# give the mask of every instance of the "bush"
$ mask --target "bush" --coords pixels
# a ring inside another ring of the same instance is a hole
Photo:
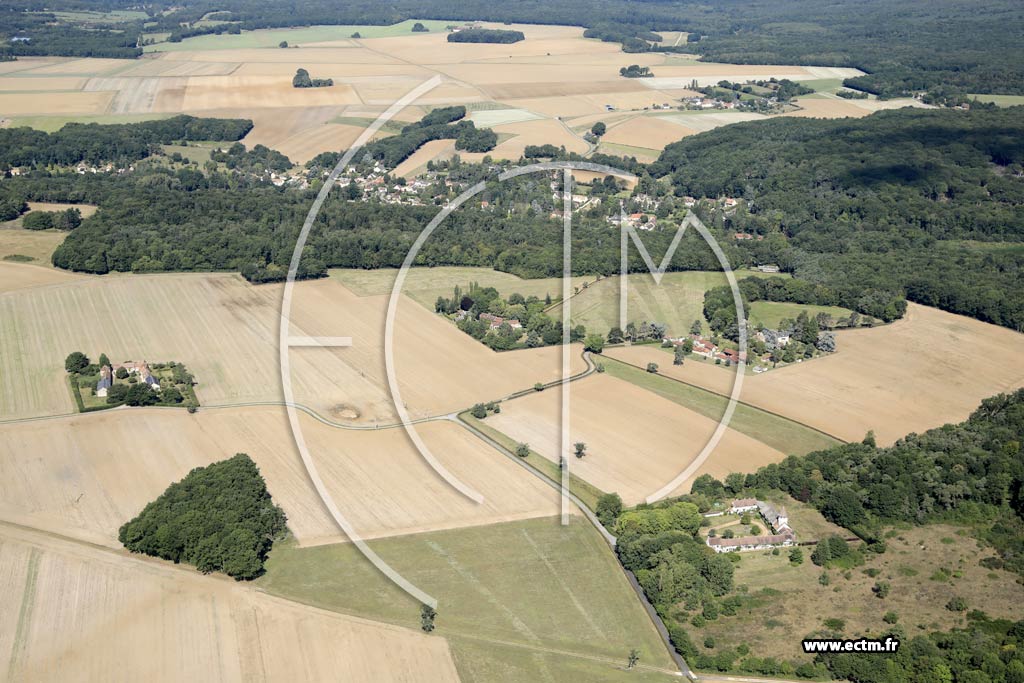
[[[478,403],[473,406],[470,412],[473,417],[477,419],[483,419],[487,417],[487,412],[486,408],[484,404]]]
[[[881,582],[876,582],[872,588],[872,590],[876,596],[880,599],[886,598],[892,588],[888,582],[880,581]]]
[[[967,610],[967,602],[961,597],[955,595],[945,606],[947,610],[955,612],[963,612]]]
[[[658,364],[653,362],[649,362],[646,367],[646,371],[653,374],[658,372]]]
[[[515,452],[516,456],[522,458],[527,458],[530,454],[530,449],[528,443],[519,443],[516,447]]]
[[[896,624],[899,618],[897,613],[891,611],[887,611],[883,617],[883,621],[889,624]]]

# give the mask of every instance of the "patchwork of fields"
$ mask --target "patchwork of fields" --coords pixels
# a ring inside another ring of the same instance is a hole
[[[835,80],[860,73],[853,69],[769,65],[747,66],[707,63],[671,55],[623,55],[618,45],[582,38],[583,28],[559,26],[514,25],[527,39],[511,45],[446,42],[446,22],[426,21],[429,32],[411,33],[411,21],[391,26],[317,26],[295,29],[250,31],[239,35],[201,36],[174,43],[161,42],[147,47],[142,60],[83,59],[31,57],[0,65],[0,125],[28,125],[53,130],[69,120],[112,122],[162,117],[175,113],[252,118],[256,124],[245,144],[267,144],[301,164],[320,152],[344,149],[353,142],[360,129],[329,123],[334,117],[376,116],[405,93],[436,74],[444,81],[404,113],[403,118],[418,118],[421,106],[465,105],[486,110],[473,117],[506,138],[490,154],[496,158],[519,158],[527,145],[551,143],[584,154],[592,148],[581,135],[596,119],[609,122],[606,148],[653,159],[664,145],[710,127],[760,116],[753,114],[685,112],[664,116],[663,105],[675,107],[695,79],[700,86],[730,80],[774,77],[808,81]],[[882,104],[873,100],[852,102],[833,98],[809,101],[801,115],[834,116],[865,115]],[[307,68],[313,76],[334,79],[334,87],[294,90],[290,81],[297,68]],[[656,78],[624,79],[617,71],[630,62],[654,68]],[[403,173],[424,165],[431,156],[424,152],[418,162]],[[884,106],[903,106],[909,102],[897,101]],[[434,148],[435,157],[449,152]]]

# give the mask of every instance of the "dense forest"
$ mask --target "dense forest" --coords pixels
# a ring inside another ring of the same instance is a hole
[[[53,22],[53,15],[25,11],[39,9],[34,0],[9,0],[0,11],[0,35],[9,39],[2,49],[13,54],[50,54],[134,57],[142,52],[136,45],[142,32],[171,32],[170,41],[208,33],[232,33],[262,28],[325,25],[391,24],[408,19],[425,19],[583,25],[592,37],[619,42],[627,53],[660,50],[693,52],[710,61],[764,64],[803,64],[860,68],[868,75],[846,81],[848,85],[887,97],[925,91],[930,101],[956,102],[966,93],[1024,94],[1024,51],[1020,51],[1019,38],[1024,32],[1024,19],[1015,0],[992,0],[982,8],[966,0],[906,3],[895,0],[863,0],[853,13],[846,4],[822,0],[778,0],[767,4],[756,0],[644,0],[573,0],[541,6],[528,0],[495,3],[473,0],[454,3],[437,0],[405,0],[384,4],[366,0],[353,0],[341,6],[331,0],[292,0],[281,3],[263,3],[252,0],[195,0],[146,6],[147,20],[98,23]],[[100,11],[138,7],[134,0],[75,0],[74,8]],[[690,42],[673,47],[660,46],[657,31],[688,31]],[[230,24],[196,25],[211,10]],[[14,37],[29,37],[29,41],[8,42]]]
[[[458,43],[495,43],[508,44],[518,42],[525,39],[525,35],[520,31],[478,28],[471,28],[449,33],[447,37],[447,42]]]
[[[0,128],[0,171],[14,167],[44,167],[52,165],[68,166],[84,162],[90,164],[130,162],[145,158],[158,149],[159,145],[187,141],[236,141],[244,137],[252,128],[252,120],[200,118],[185,115],[179,115],[166,119],[124,124],[69,123],[56,132],[48,133],[25,127]]]
[[[286,517],[281,508],[274,504],[255,463],[246,454],[238,454],[230,459],[194,469],[181,481],[173,484],[159,497],[147,505],[139,515],[120,528],[119,539],[129,550],[195,566],[201,572],[221,571],[239,580],[255,578],[262,573],[264,561],[273,543],[286,529]]]
[[[754,262],[777,264],[801,278],[841,291],[850,288],[906,292],[908,299],[1015,329],[1024,329],[1024,300],[1016,294],[1024,289],[1024,252],[1017,247],[1024,239],[1024,107],[963,112],[902,109],[855,120],[773,120],[727,126],[669,145],[649,172],[670,179],[676,195],[746,198],[746,206],[727,219],[728,228],[765,237],[738,244]]]

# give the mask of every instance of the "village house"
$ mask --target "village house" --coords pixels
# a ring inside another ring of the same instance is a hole
[[[96,395],[99,397],[106,397],[109,389],[113,384],[113,371],[109,365],[105,365],[100,368],[100,377],[96,387]]]
[[[726,512],[730,514],[742,514],[756,510],[773,533],[769,534],[731,538],[725,538],[709,535],[706,542],[715,552],[725,552],[759,550],[796,545],[796,534],[789,524],[785,507],[776,508],[769,503],[752,498],[734,499]]]

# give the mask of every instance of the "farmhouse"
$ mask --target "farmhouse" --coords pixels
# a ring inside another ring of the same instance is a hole
[[[131,361],[127,361],[113,366],[112,370],[115,374],[119,369],[123,368],[130,374],[136,375],[153,389],[159,392],[160,388],[159,383],[153,375],[146,361],[137,362]]]
[[[795,535],[791,530],[787,530],[780,534],[731,538],[709,537],[706,543],[716,552],[725,552],[759,550],[790,546],[796,543]]]
[[[758,509],[758,501],[753,498],[746,498],[744,499],[737,499],[733,500],[729,509],[728,508],[728,513],[733,514],[740,514]]]
[[[489,323],[490,329],[498,329],[502,324],[507,323],[513,329],[521,329],[522,325],[518,319],[506,319],[500,316],[488,313],[481,313],[478,319],[486,321]]]
[[[113,373],[111,368],[109,365],[105,365],[100,368],[100,377],[96,387],[96,395],[99,397],[106,397],[108,393],[108,389],[113,385]]]

